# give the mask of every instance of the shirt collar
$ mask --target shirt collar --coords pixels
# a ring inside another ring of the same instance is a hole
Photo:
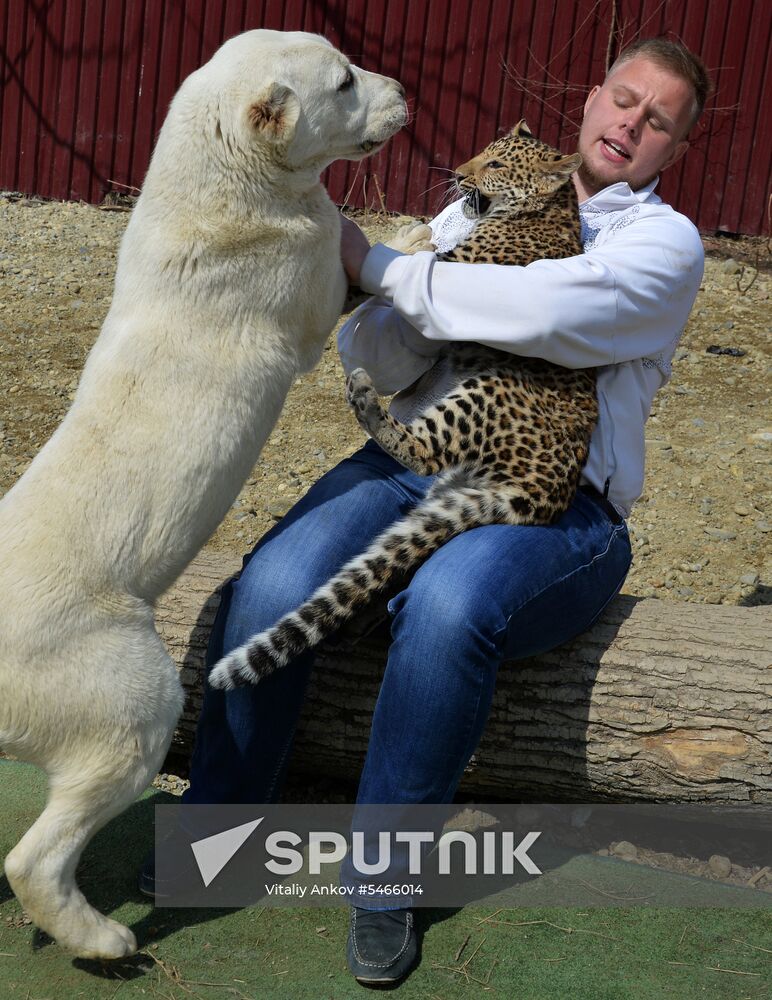
[[[659,201],[658,197],[653,193],[659,181],[658,175],[647,185],[634,192],[626,182],[618,182],[603,189],[580,204],[581,211],[590,211],[607,212],[628,208],[637,203],[648,201]]]

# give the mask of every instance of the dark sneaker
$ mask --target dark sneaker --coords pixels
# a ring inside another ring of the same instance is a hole
[[[347,948],[347,961],[349,969],[358,982],[381,984],[397,982],[405,977],[414,965],[418,954],[418,944],[414,926],[413,912],[409,909],[378,911],[352,907]]]
[[[200,884],[201,878],[190,844],[190,838],[181,832],[169,835],[179,839],[179,851],[173,871],[169,873],[165,879],[159,878],[156,869],[155,849],[151,850],[144,860],[138,874],[138,888],[141,893],[160,902],[172,895],[178,896],[192,886]]]
[[[138,874],[138,888],[141,893],[154,899],[156,892],[155,879],[155,853],[153,850],[144,860]]]

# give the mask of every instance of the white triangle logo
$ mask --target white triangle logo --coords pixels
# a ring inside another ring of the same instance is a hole
[[[256,820],[227,830],[192,843],[191,846],[201,875],[206,888],[228,863],[262,821],[264,816]]]

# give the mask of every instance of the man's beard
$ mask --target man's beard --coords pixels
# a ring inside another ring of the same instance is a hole
[[[602,176],[591,167],[589,163],[585,160],[579,169],[578,174],[586,189],[594,191],[596,193],[611,185],[620,181],[609,180]],[[659,174],[654,174],[637,184],[635,188],[630,185],[632,190],[639,190],[645,187],[656,178]]]

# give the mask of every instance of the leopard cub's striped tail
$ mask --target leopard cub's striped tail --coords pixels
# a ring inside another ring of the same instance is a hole
[[[216,664],[209,675],[209,684],[216,688],[230,689],[250,683],[255,684],[277,669],[285,666],[332,634],[375,594],[385,588],[393,576],[413,568],[449,539],[464,530],[480,512],[471,495],[478,491],[457,489],[454,496],[441,489],[434,494],[430,493],[422,504],[382,533],[363,553],[350,561],[302,605],[279,620],[277,624],[254,637]],[[448,478],[458,480],[458,470]]]

